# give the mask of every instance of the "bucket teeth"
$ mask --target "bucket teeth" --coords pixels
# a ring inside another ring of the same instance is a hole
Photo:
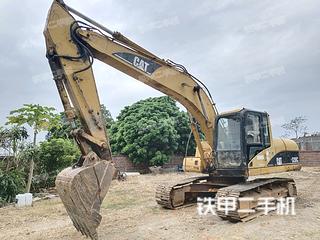
[[[102,218],[99,213],[102,202],[109,188],[115,171],[114,165],[110,162],[103,160],[92,165],[75,168],[70,167],[65,169],[59,173],[56,179],[56,187],[59,195],[75,228],[84,235],[94,240],[98,240],[98,235],[96,230],[100,223]]]

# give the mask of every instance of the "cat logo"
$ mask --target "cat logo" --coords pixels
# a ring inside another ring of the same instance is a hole
[[[127,63],[144,72],[150,75],[161,66],[161,65],[149,59],[130,53],[124,52],[115,52],[117,53],[113,53],[113,55],[121,59]]]
[[[139,69],[147,73],[148,73],[147,68],[148,70],[148,67],[150,64],[146,62],[142,59],[137,56],[135,56],[133,61],[133,65]]]

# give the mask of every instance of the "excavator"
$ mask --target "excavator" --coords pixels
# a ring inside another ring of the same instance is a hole
[[[295,181],[289,178],[259,178],[248,180],[252,176],[289,171],[300,170],[301,166],[299,160],[297,143],[288,139],[273,139],[270,124],[269,115],[265,112],[253,111],[245,108],[219,114],[209,91],[205,84],[188,72],[185,67],[170,60],[161,59],[118,32],[112,31],[64,3],[62,0],[54,0],[48,14],[44,32],[46,47],[46,54],[67,119],[73,127],[72,134],[81,151],[81,157],[74,165],[61,171],[56,178],[56,189],[76,229],[91,239],[98,239],[97,228],[101,222],[100,207],[110,185],[116,174],[116,169],[112,157],[110,145],[100,107],[100,103],[92,68],[94,58],[171,97],[183,105],[189,113],[191,129],[197,146],[195,157],[184,157],[183,167],[185,171],[202,173],[202,175],[166,185],[160,185],[154,189],[157,203],[165,208],[175,209],[194,203],[199,196],[232,197],[236,198],[236,209],[228,212],[218,211],[218,216],[231,221],[243,221],[254,218],[256,213],[240,211],[244,209],[257,210],[257,197],[282,197],[297,196]],[[239,201],[241,197],[254,198],[250,203]],[[80,121],[81,128],[76,128],[75,119]]]

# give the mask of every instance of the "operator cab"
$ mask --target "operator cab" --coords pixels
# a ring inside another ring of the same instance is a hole
[[[215,160],[216,170],[213,175],[229,177],[235,177],[248,178],[248,164],[251,159],[263,150],[271,146],[271,137],[268,118],[268,114],[265,112],[259,112],[246,109],[242,109],[236,111],[225,113],[218,116],[216,122]]]

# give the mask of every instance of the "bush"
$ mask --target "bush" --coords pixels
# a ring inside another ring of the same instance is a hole
[[[36,192],[40,190],[40,189],[52,187],[55,185],[55,179],[58,173],[63,169],[71,165],[78,160],[80,156],[80,152],[75,144],[72,140],[60,138],[53,138],[49,140],[42,142],[39,147],[37,157],[38,158],[37,163],[38,165],[34,176],[32,182],[32,191]]]
[[[55,172],[47,173],[43,173],[38,175],[34,175],[32,181],[32,191],[35,192],[40,192],[41,190],[50,188],[55,186],[55,181],[56,177],[59,172],[60,171],[53,171]]]
[[[2,208],[2,207],[6,206],[7,202],[0,197],[0,208]]]
[[[7,172],[4,172],[0,170],[0,205],[4,203],[2,202],[7,202],[9,203],[14,201],[15,200],[15,196],[19,193],[24,192],[25,184],[24,179],[24,175],[23,173],[16,170],[12,170]]]
[[[50,173],[60,171],[65,168],[73,164],[80,157],[80,153],[78,148],[72,140],[60,138],[54,138],[47,141],[41,142],[39,150],[39,162],[41,169],[41,173]]]

